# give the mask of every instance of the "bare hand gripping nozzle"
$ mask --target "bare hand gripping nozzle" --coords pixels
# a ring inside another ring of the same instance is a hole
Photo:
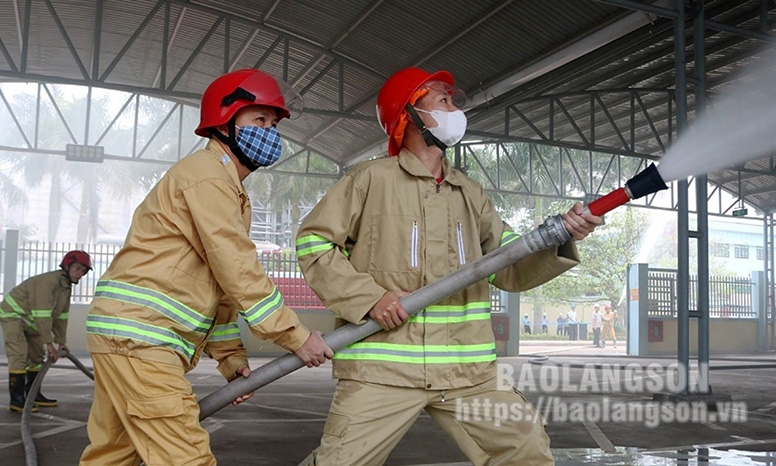
[[[550,218],[534,230],[512,242],[491,252],[433,283],[404,296],[400,301],[405,310],[411,315],[444,299],[539,251],[563,245],[572,238],[564,226],[561,214]],[[288,354],[274,360],[252,372],[248,378],[239,377],[222,388],[200,400],[200,421],[226,406],[238,397],[256,390],[304,366],[301,360],[293,354]],[[651,163],[649,167],[627,182],[625,186],[589,204],[587,208],[595,215],[599,216],[633,199],[667,188],[655,165]],[[336,352],[381,330],[380,324],[370,319],[362,325],[346,324],[323,337],[327,344]]]

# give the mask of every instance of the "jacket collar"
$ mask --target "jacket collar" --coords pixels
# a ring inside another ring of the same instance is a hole
[[[420,159],[404,147],[398,155],[399,161],[399,165],[407,172],[415,177],[424,178],[432,178],[432,175]],[[463,174],[458,170],[451,167],[447,158],[443,158],[443,169],[444,181],[456,186],[461,186],[463,183]]]
[[[203,149],[214,155],[219,164],[223,166],[230,178],[239,189],[240,193],[244,193],[244,187],[238,176],[237,169],[233,160],[226,154],[221,146],[216,139],[211,138]],[[223,163],[224,157],[228,159],[228,163]]]
[[[69,289],[73,284],[70,280],[69,275],[67,270],[61,269],[60,268],[61,275],[60,273],[60,278],[59,283],[62,288],[67,288]]]

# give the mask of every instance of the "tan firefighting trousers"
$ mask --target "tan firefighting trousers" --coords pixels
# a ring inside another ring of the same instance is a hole
[[[0,319],[0,325],[2,325],[5,349],[8,360],[8,365],[9,371],[19,372],[24,371],[28,368],[34,368],[38,367],[43,363],[45,355],[45,350],[43,340],[39,334],[29,327],[25,325],[21,319],[10,318],[8,319]]]
[[[529,466],[554,464],[549,445],[549,438],[544,431],[543,418],[520,393],[512,390],[502,391],[495,390],[495,381],[464,389],[448,390],[443,397],[441,391],[396,387],[341,379],[337,385],[320,445],[300,466],[378,466],[384,463],[393,449],[415,421],[422,410],[427,412],[458,445],[463,452],[475,466]]]
[[[210,449],[208,433],[199,424],[199,408],[190,383],[185,377],[182,367],[157,363],[115,354],[92,354],[95,377],[95,392],[87,427],[90,444],[83,453],[79,465],[84,466],[138,466],[142,460],[146,466],[216,466],[216,461]]]
[[[610,340],[616,341],[616,337],[613,324],[604,324],[603,329],[601,334],[601,338],[603,341]]]

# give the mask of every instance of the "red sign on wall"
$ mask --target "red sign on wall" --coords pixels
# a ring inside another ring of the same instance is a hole
[[[648,342],[663,342],[663,321],[653,320],[648,320]]]
[[[491,313],[491,319],[492,327],[495,339],[499,341],[505,341],[509,340],[509,316],[504,313]]]

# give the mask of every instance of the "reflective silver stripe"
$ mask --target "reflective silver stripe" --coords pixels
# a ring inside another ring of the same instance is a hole
[[[129,319],[89,314],[87,318],[87,332],[112,338],[126,338],[147,343],[153,346],[160,346],[167,347],[190,359],[194,356],[196,347],[176,333],[160,327],[145,324]]]
[[[216,325],[214,332],[210,335],[209,340],[211,342],[219,342],[235,340],[241,340],[240,332],[239,328],[236,322],[231,322],[226,324],[220,324]]]
[[[273,313],[279,309],[284,305],[284,299],[275,285],[269,296],[260,301],[246,311],[241,311],[241,313],[247,322],[249,326],[255,326],[260,324],[265,320]]]
[[[418,224],[417,220],[412,222],[411,243],[411,268],[418,268]]]
[[[465,265],[466,263],[465,252],[464,247],[462,225],[459,221],[457,224],[457,235],[458,245],[459,265]]]
[[[112,280],[98,281],[95,293],[95,297],[110,299],[136,304],[156,311],[178,324],[191,331],[206,334],[212,325],[213,319],[205,316],[172,298],[154,290]]]

